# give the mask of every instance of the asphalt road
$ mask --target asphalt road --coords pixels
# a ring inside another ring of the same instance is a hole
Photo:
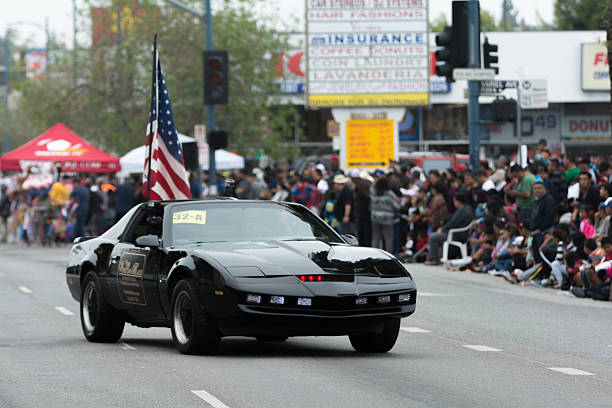
[[[513,286],[496,277],[445,271],[440,267],[410,266],[419,291],[416,314],[402,321],[402,331],[394,349],[385,355],[362,355],[353,351],[347,337],[313,338],[293,338],[284,343],[262,343],[246,338],[224,338],[218,356],[183,356],[174,350],[169,329],[143,329],[127,326],[120,343],[107,345],[88,343],[82,335],[78,315],[78,304],[69,295],[63,275],[68,249],[24,248],[6,245],[0,247],[0,408],[11,407],[245,407],[612,407],[612,303],[569,298],[551,289]]]

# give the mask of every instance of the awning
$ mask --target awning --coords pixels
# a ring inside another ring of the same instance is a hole
[[[121,169],[119,159],[98,149],[86,142],[62,123],[58,122],[44,133],[18,148],[7,153],[0,158],[0,169],[4,171],[17,171],[25,169],[30,165],[39,165],[43,162],[60,163],[63,171],[70,172],[115,173]]]

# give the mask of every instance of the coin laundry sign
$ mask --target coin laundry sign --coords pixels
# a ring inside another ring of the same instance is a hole
[[[311,106],[404,106],[429,104],[429,56],[427,38],[427,0],[306,0],[307,62],[307,103]]]

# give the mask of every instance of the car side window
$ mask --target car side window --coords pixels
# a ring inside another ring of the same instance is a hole
[[[162,227],[162,216],[156,211],[144,209],[136,215],[133,223],[128,228],[122,240],[125,242],[135,243],[136,239],[141,236],[153,234],[161,237]]]
[[[103,234],[102,233],[102,237],[109,239],[118,239],[124,232],[127,226],[132,218],[139,207],[135,206],[118,221]]]

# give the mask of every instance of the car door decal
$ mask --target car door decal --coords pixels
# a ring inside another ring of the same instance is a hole
[[[146,258],[145,254],[126,251],[121,254],[117,270],[117,283],[120,300],[124,303],[146,306],[147,305],[143,283],[143,276],[145,268]]]

